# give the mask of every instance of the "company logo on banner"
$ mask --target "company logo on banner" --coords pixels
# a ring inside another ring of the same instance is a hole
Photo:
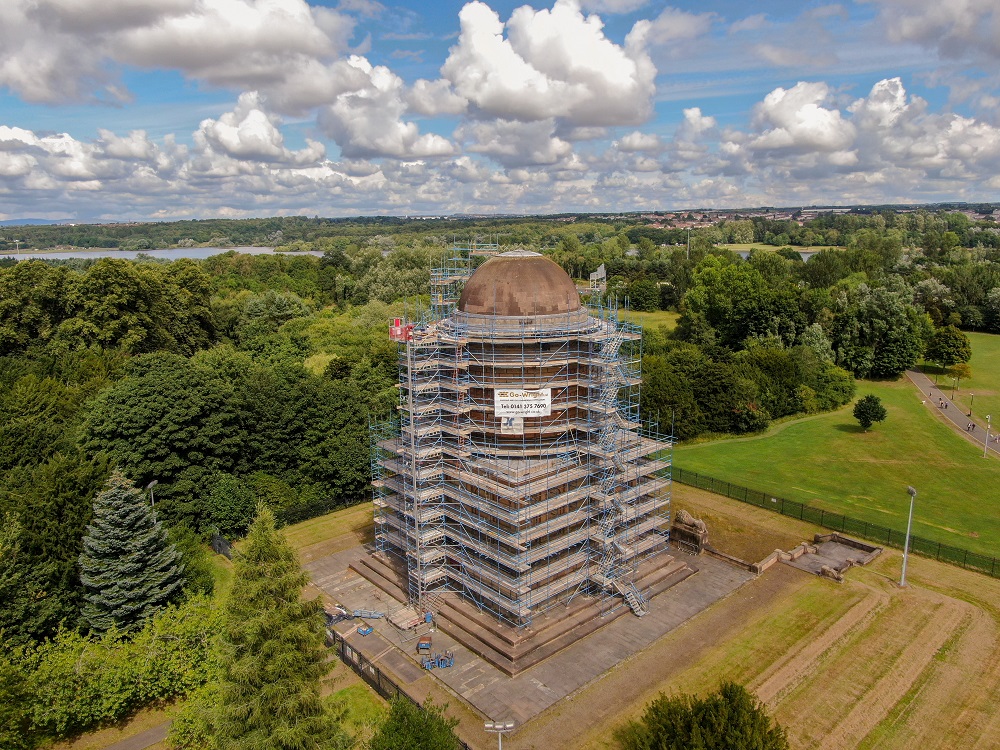
[[[495,400],[495,414],[497,418],[514,417],[534,417],[549,416],[551,412],[551,388],[533,390],[515,389],[498,389],[494,390]]]

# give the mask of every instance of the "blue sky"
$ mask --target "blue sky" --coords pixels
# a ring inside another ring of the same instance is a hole
[[[0,13],[0,219],[32,217],[86,221],[258,216],[279,214],[346,215],[663,210],[705,207],[1000,200],[1000,9],[995,0],[871,0],[841,3],[603,0],[568,0],[530,5],[508,2],[381,3],[371,0],[4,0]]]

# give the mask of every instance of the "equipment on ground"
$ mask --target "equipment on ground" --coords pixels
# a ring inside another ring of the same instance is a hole
[[[430,657],[426,657],[421,660],[421,666],[425,669],[431,670],[437,668],[446,668],[453,667],[454,663],[454,654],[450,651],[445,651],[444,654],[435,654]]]
[[[328,627],[331,627],[345,620],[353,619],[353,616],[346,609],[339,605],[338,605],[331,609],[324,609],[324,616]]]

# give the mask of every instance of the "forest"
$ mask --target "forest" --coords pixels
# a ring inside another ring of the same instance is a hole
[[[679,314],[676,327],[648,326],[643,337],[642,413],[684,440],[763,430],[774,420],[836,408],[853,400],[856,378],[894,378],[924,357],[948,368],[970,359],[964,330],[1000,331],[1000,231],[959,212],[881,212],[827,215],[803,223],[740,218],[689,233],[623,221],[494,220],[476,223],[290,219],[34,228],[36,243],[147,248],[192,243],[245,244],[267,241],[288,250],[319,250],[323,256],[296,254],[250,256],[229,252],[202,261],[96,260],[2,262],[0,270],[0,725],[11,727],[21,749],[119,719],[143,705],[205,690],[216,679],[205,665],[219,611],[206,541],[214,532],[232,540],[242,538],[263,510],[279,526],[366,500],[369,495],[369,424],[389,417],[396,406],[397,350],[385,331],[389,318],[427,305],[429,274],[454,240],[539,249],[581,281],[603,264],[608,277],[604,299],[636,311],[672,310]],[[102,577],[122,575],[105,551],[119,526],[148,537],[150,553],[133,577],[152,576],[168,594],[124,616],[115,602],[100,598]],[[724,246],[729,243],[758,244],[745,259]],[[824,245],[807,263],[792,248]],[[151,511],[132,518],[126,509],[137,504]]]

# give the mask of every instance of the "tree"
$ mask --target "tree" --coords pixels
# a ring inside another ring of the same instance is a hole
[[[125,630],[133,628],[180,595],[184,581],[180,556],[174,546],[169,544],[165,530],[147,503],[145,494],[137,488],[117,469],[109,479],[104,490],[95,499],[92,523],[88,525],[80,558],[81,580],[86,590],[82,615],[95,631],[104,632],[113,626]]]
[[[784,729],[769,717],[763,704],[743,687],[732,683],[723,683],[717,691],[703,698],[698,698],[683,694],[672,696],[662,694],[649,705],[639,721],[632,721],[616,731],[615,736],[622,750],[788,750],[789,746]]]
[[[39,561],[34,566],[21,549],[23,530],[16,513],[4,513],[0,520],[0,640],[9,645],[25,645],[45,630],[46,624],[57,619],[60,614],[60,602],[46,591],[45,583],[52,578],[55,561]]]
[[[460,742],[452,729],[459,723],[458,719],[444,717],[444,707],[435,706],[429,699],[422,708],[405,698],[400,697],[392,701],[389,717],[378,729],[368,745],[369,750],[459,750]]]
[[[937,329],[929,340],[925,354],[926,359],[937,363],[946,368],[959,363],[965,363],[970,359],[972,354],[970,341],[966,335],[952,324]]]
[[[892,378],[913,366],[924,349],[925,337],[930,335],[931,324],[927,315],[909,302],[909,295],[905,290],[885,287],[870,287],[866,284],[859,284],[856,288],[843,291],[837,298],[832,337],[839,365],[852,372],[856,377]]]
[[[654,280],[646,278],[642,278],[632,282],[628,287],[630,305],[633,310],[651,312],[659,309],[660,296],[658,284]]]
[[[972,369],[968,364],[963,362],[954,365],[948,368],[948,374],[955,379],[955,388],[962,379],[970,379],[972,376]]]
[[[307,578],[288,543],[276,529],[273,513],[261,504],[246,539],[235,558],[233,584],[223,608],[219,653],[220,679],[213,729],[216,747],[220,750],[234,750],[251,747],[272,750],[333,750],[350,747],[352,740],[340,726],[340,715],[328,709],[320,696],[320,681],[329,669],[323,641],[323,621],[320,602],[300,600]]]
[[[0,652],[0,746],[6,750],[31,750],[36,746],[38,738],[33,731],[31,711],[32,695],[29,686],[29,676],[19,658],[22,652],[2,648]]]
[[[201,509],[197,502],[207,493],[212,475],[218,471],[231,471],[242,449],[244,432],[238,422],[232,385],[208,369],[178,355],[158,353],[135,357],[127,366],[126,376],[100,394],[90,405],[80,440],[89,454],[106,453],[114,463],[143,485],[157,479],[157,499],[166,518],[172,522],[183,519],[197,527]]]
[[[869,394],[861,398],[855,405],[853,412],[854,417],[858,420],[862,428],[867,432],[870,427],[876,422],[881,422],[885,420],[887,416],[887,412],[885,408],[882,404],[880,398],[873,394]]]
[[[239,478],[227,473],[219,473],[215,478],[206,502],[206,519],[209,525],[217,529],[220,534],[228,538],[243,536],[252,520],[257,502],[252,488]]]

